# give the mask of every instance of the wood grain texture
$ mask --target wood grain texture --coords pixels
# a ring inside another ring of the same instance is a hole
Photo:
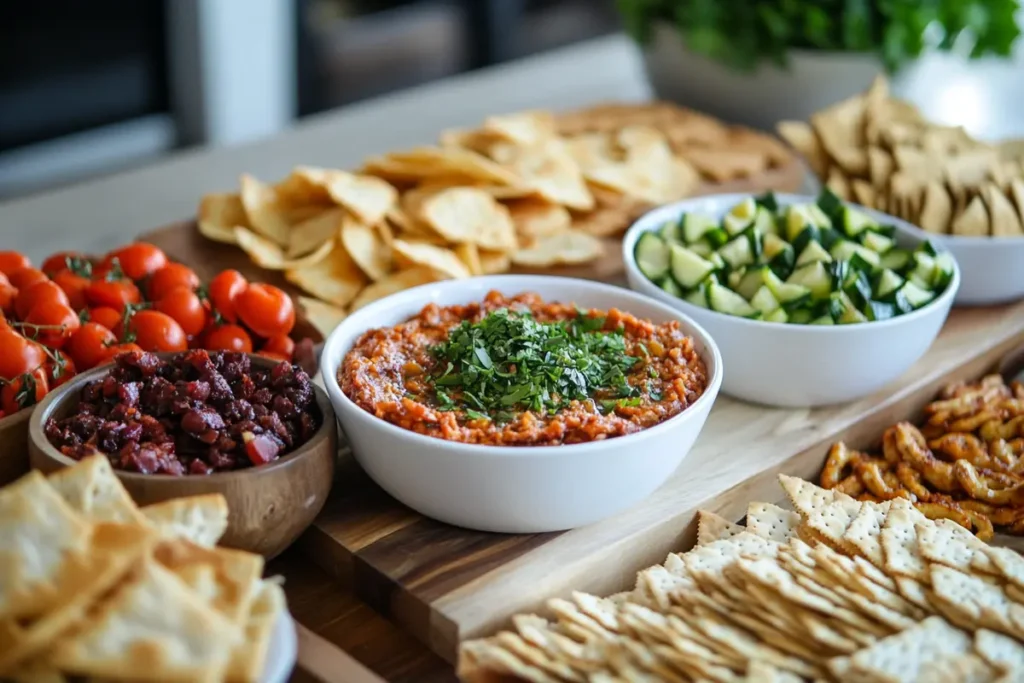
[[[297,544],[323,568],[353,586],[356,595],[408,629],[442,657],[452,660],[459,640],[495,631],[515,612],[541,608],[546,599],[580,589],[604,595],[633,585],[636,570],[662,562],[668,552],[689,547],[695,534],[694,515],[700,507],[733,519],[742,518],[748,501],[780,499],[776,478],[780,472],[806,477],[816,477],[829,445],[841,437],[863,447],[880,438],[884,426],[913,416],[949,381],[981,375],[1024,340],[1024,302],[1002,307],[955,310],[930,351],[904,377],[873,396],[851,404],[814,410],[771,409],[720,397],[694,449],[671,479],[645,501],[610,520],[560,534],[504,535],[466,531],[428,520],[395,502],[356,470],[349,471],[314,525]]]
[[[141,506],[185,496],[222,493],[228,504],[228,528],[220,544],[274,557],[291,544],[311,523],[326,502],[331,488],[337,457],[337,425],[329,399],[321,388],[314,387],[316,401],[324,423],[310,441],[279,460],[263,466],[203,476],[166,476],[117,471],[117,476],[136,502]],[[95,369],[77,376],[47,396],[32,414],[29,426],[29,461],[32,467],[46,473],[74,464],[72,459],[64,455],[47,440],[42,426],[48,418],[60,419],[72,414],[78,405],[80,393],[85,385],[103,377],[110,367]],[[255,366],[272,367],[275,361],[253,355],[250,360]]]
[[[29,420],[32,413],[32,409],[24,409],[14,414],[0,419],[0,486],[4,486],[27,473],[29,469],[28,446],[28,438]]]

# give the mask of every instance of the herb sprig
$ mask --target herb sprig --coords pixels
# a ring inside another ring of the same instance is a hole
[[[607,410],[614,408],[614,403],[625,399],[638,402],[639,389],[627,383],[627,374],[639,359],[626,353],[626,340],[621,329],[604,331],[605,317],[592,317],[581,311],[571,321],[539,322],[530,313],[499,309],[477,322],[464,321],[450,331],[448,340],[432,347],[431,352],[438,361],[437,369],[430,378],[441,410],[463,409],[470,418],[506,419],[513,411],[525,409],[540,413],[556,412],[573,401],[594,398]]]

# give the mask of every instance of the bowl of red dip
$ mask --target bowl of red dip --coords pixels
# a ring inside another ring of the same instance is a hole
[[[290,544],[310,523],[325,503],[335,468],[337,431],[329,399],[299,366],[250,354],[192,350],[178,353],[133,352],[119,355],[114,364],[85,373],[48,395],[33,413],[29,426],[31,466],[48,473],[96,453],[105,454],[128,492],[142,506],[184,496],[220,493],[228,500],[228,529],[221,543],[273,557]]]
[[[701,327],[678,311],[628,290],[595,282],[547,276],[492,276],[436,283],[408,290],[360,309],[343,321],[325,343],[320,363],[325,385],[355,458],[378,484],[400,501],[427,516],[456,525],[486,531],[526,533],[562,530],[592,523],[628,508],[658,488],[677,470],[703,427],[721,385],[722,363],[715,344]]]

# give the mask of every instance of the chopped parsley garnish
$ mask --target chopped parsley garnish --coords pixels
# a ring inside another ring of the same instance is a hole
[[[498,309],[476,323],[464,321],[450,331],[448,340],[430,348],[438,363],[430,378],[438,405],[443,410],[463,409],[470,418],[506,420],[510,411],[523,409],[541,413],[555,412],[576,400],[596,399],[607,411],[618,405],[640,405],[639,389],[629,384],[625,375],[640,359],[626,354],[626,341],[622,329],[604,331],[605,319],[580,311],[573,320],[539,323],[530,313]]]

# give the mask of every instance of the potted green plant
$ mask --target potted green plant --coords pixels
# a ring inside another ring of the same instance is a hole
[[[616,0],[628,31],[643,47],[645,67],[657,96],[697,108],[736,122],[767,129],[784,119],[806,119],[812,112],[867,88],[878,73],[905,74],[908,66],[931,51],[953,51],[971,58],[987,55],[1007,56],[1020,32],[1016,20],[1019,0]]]

